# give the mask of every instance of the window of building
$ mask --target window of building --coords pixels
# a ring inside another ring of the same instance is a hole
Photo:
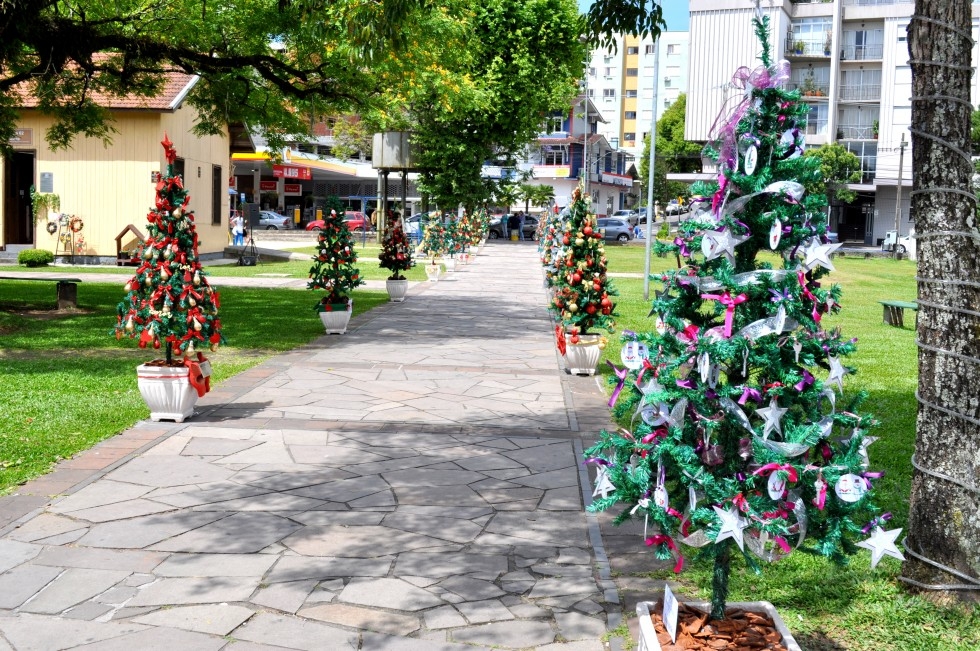
[[[542,148],[542,155],[541,159],[544,165],[564,165],[568,163],[567,154],[567,149],[563,146],[547,146]]]
[[[221,166],[212,166],[212,225],[220,226],[222,222],[222,198],[225,193],[224,176],[223,171]]]
[[[883,29],[861,29],[859,30],[846,30],[843,34],[843,43],[842,60],[858,60],[881,59],[883,55]]]
[[[610,63],[613,59],[612,55],[605,55],[603,58],[604,63]]]
[[[631,46],[627,47],[627,55],[634,55],[638,54],[639,50],[640,49],[636,46]]]
[[[636,138],[636,136],[635,132],[626,132],[628,133],[624,133],[624,140],[627,141],[631,142],[635,142]]]
[[[664,108],[669,108],[673,102],[673,99],[667,98],[665,98],[664,103]]]
[[[616,95],[615,89],[603,89],[603,99],[607,100],[614,99]]]
[[[604,76],[608,77],[612,77],[613,75],[613,68],[611,67],[605,67],[604,70]]]
[[[637,96],[637,90],[635,89],[630,89],[625,91],[625,97],[628,98],[636,98]]]
[[[181,176],[181,178],[185,178],[185,160],[179,157],[175,159],[174,165],[175,171],[177,175]]]
[[[654,45],[652,44],[647,44],[645,47],[645,54],[650,55],[654,53]]]
[[[595,94],[595,89],[591,88],[589,88],[587,92],[587,96],[591,99],[594,98]]]
[[[637,115],[636,111],[625,111],[624,116],[624,118],[628,120],[632,119],[636,119]]]
[[[627,68],[626,71],[626,76],[629,77],[637,77],[638,75],[638,69],[636,68]]]
[[[820,103],[811,105],[807,120],[805,132],[809,135],[816,135],[827,136],[828,120],[828,104]]]
[[[668,56],[675,55],[679,53],[679,46],[676,44],[668,44],[667,47],[667,52],[666,52]]]
[[[664,80],[664,86],[669,88],[672,84],[672,79],[669,77],[665,77]]]
[[[559,112],[557,113],[553,113],[547,118],[546,123],[547,132],[549,133],[562,130],[564,119],[564,115]]]
[[[588,74],[591,78],[596,76],[596,68],[594,67],[589,67],[588,70]]]
[[[794,20],[788,38],[787,49],[793,48],[801,41],[804,45],[804,54],[822,54],[828,38],[832,33],[833,25],[831,16],[816,17],[802,18]]]

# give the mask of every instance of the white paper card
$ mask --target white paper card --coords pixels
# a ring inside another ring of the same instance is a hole
[[[670,635],[672,643],[676,642],[676,629],[678,617],[678,603],[669,586],[665,584],[664,600],[663,607],[662,620],[666,630]]]

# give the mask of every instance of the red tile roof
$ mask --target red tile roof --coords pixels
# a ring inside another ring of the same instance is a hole
[[[198,77],[180,72],[163,72],[164,82],[159,93],[153,97],[143,97],[135,95],[130,95],[118,97],[105,95],[101,93],[92,93],[91,97],[95,103],[107,109],[124,110],[128,109],[133,110],[166,111],[178,108],[183,99],[192,87],[196,84]],[[36,97],[30,93],[25,85],[18,85],[12,92],[19,94],[21,98],[19,104],[21,108],[35,108],[39,105]]]

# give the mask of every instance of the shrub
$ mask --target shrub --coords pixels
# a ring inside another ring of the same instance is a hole
[[[18,263],[30,267],[45,266],[55,261],[53,253],[47,250],[39,249],[26,249],[19,252],[18,257]]]

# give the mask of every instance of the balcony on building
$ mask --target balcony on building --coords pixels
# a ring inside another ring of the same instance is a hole
[[[785,56],[789,59],[829,59],[831,55],[830,41],[822,37],[818,39],[813,39],[801,38],[791,35],[786,38],[785,47]]]
[[[871,124],[842,124],[838,125],[838,140],[872,140],[876,139],[875,127]]]
[[[878,84],[848,84],[840,86],[839,93],[839,99],[842,101],[878,101],[881,97],[881,86]]]

